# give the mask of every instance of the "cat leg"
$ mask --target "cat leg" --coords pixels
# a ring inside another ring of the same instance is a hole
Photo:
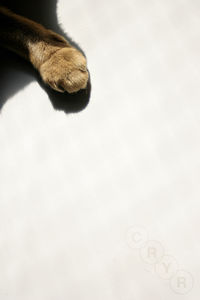
[[[34,67],[38,70],[44,82],[57,91],[62,92],[66,91],[70,93],[74,93],[82,89],[86,88],[89,75],[88,75],[86,59],[81,52],[76,49],[65,39],[61,36],[37,23],[21,16],[17,15],[5,8],[0,6],[0,46],[4,47],[18,54],[31,62]]]

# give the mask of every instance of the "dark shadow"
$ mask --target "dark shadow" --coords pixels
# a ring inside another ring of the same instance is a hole
[[[27,62],[13,53],[0,48],[0,110],[8,99],[31,82],[37,80],[40,85],[47,93],[52,104],[55,109],[62,110],[67,113],[80,111],[86,107],[89,101],[91,89],[90,79],[87,88],[84,90],[80,90],[78,93],[70,94],[66,92],[62,94],[51,89],[43,83],[37,71],[33,68],[31,64]],[[62,35],[68,39],[71,43],[83,53],[79,46],[66,34],[58,24],[56,7],[57,3],[57,0],[0,0],[0,5],[4,5],[17,13],[29,18]]]

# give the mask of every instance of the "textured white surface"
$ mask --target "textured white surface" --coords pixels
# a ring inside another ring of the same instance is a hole
[[[199,227],[200,167],[200,91],[199,84],[200,56],[200,2],[196,0],[150,0],[130,1],[126,0],[110,1],[77,0],[69,1],[60,0],[58,8],[59,19],[63,26],[80,44],[86,52],[92,80],[92,95],[88,107],[80,113],[68,115],[54,110],[46,94],[37,83],[32,83],[6,103],[0,115],[0,270],[0,300],[10,299],[65,300],[141,300],[198,299],[200,295]],[[191,274],[194,285],[188,292],[191,277],[179,276],[179,290],[177,284],[176,277],[165,279],[164,264],[153,266],[145,255],[144,243],[139,244],[135,242],[156,240],[149,250],[149,255],[172,255],[174,271],[182,268]],[[133,234],[135,226],[143,226]]]

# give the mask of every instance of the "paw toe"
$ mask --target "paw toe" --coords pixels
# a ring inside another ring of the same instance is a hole
[[[78,90],[86,88],[88,80],[88,72],[86,71],[79,70],[75,69],[68,75],[67,82],[68,86],[66,86],[67,91],[70,92],[77,92]]]

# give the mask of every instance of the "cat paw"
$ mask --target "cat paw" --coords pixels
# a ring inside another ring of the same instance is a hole
[[[70,47],[66,47],[58,50],[50,56],[51,57],[47,60],[40,66],[39,71],[44,82],[50,86],[50,87],[59,92],[63,92],[67,91],[69,93],[73,93],[86,88],[89,76],[87,69],[86,60],[84,56],[80,52],[74,48]]]

